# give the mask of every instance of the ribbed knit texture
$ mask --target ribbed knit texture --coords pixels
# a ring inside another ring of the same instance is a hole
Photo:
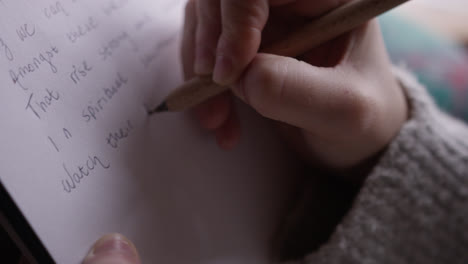
[[[306,256],[303,260],[291,263],[323,264],[342,263],[410,263],[414,264],[451,263],[468,263],[468,127],[438,110],[424,89],[411,75],[400,69],[394,70],[405,90],[410,106],[410,118],[390,145],[368,177],[356,196],[350,210],[346,214],[333,232],[330,238],[320,248]],[[316,215],[321,212],[308,212]]]

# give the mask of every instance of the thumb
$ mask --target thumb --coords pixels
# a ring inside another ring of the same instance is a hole
[[[139,264],[141,263],[136,249],[132,242],[123,236],[119,234],[111,234],[103,237],[96,242],[91,250],[88,255],[83,262],[83,264]]]
[[[362,88],[357,83],[363,84],[357,80],[357,74],[352,74],[345,64],[330,68],[316,67],[289,57],[284,57],[267,54],[258,54],[233,88],[233,92],[262,115],[268,118],[287,123],[291,125],[311,131],[322,131],[327,127],[333,130],[342,127],[349,127],[350,122],[355,125],[366,112],[367,101]]]

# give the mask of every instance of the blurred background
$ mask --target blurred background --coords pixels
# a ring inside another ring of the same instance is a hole
[[[403,65],[415,73],[420,81],[424,84],[439,106],[447,112],[468,122],[468,0],[413,0],[408,3],[382,16],[380,20],[385,41],[392,60],[396,65]],[[0,226],[0,250],[2,254],[0,262],[8,264],[26,263],[20,252],[4,230]]]
[[[451,114],[468,122],[468,14],[468,0],[413,0],[397,9],[382,16],[380,20],[387,48],[394,63],[398,65],[404,65],[417,75],[418,79],[425,85],[439,106]]]

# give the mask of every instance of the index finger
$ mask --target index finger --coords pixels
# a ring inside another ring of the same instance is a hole
[[[260,46],[262,31],[268,19],[269,11],[269,0],[221,0],[222,31],[217,45],[215,69],[214,68],[213,78],[218,84],[227,85],[231,84],[239,78],[246,66],[250,63],[257,53]]]

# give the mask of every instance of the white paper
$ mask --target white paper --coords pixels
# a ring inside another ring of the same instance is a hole
[[[95,240],[108,232],[120,232],[132,239],[140,251],[144,263],[265,263],[269,261],[269,241],[277,226],[288,189],[289,175],[293,175],[291,163],[269,123],[244,107],[239,108],[243,131],[242,142],[234,151],[226,152],[218,149],[212,136],[198,127],[189,114],[163,114],[148,118],[146,109],[159,103],[169,90],[181,83],[179,47],[184,1],[164,0],[0,0],[0,130],[0,179],[56,262],[68,264],[80,263]]]

